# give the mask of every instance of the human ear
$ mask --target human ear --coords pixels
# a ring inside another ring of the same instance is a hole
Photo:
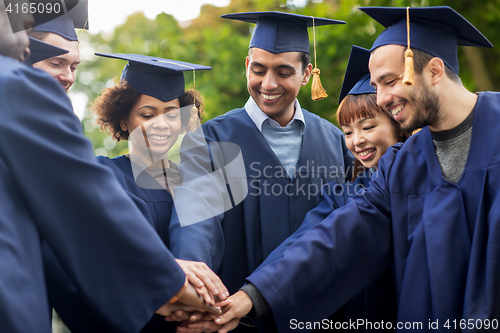
[[[305,86],[309,81],[311,76],[312,70],[312,64],[309,64],[305,69],[302,82],[302,86]]]
[[[429,71],[431,75],[431,80],[433,85],[434,85],[440,82],[445,74],[445,65],[442,59],[441,59],[437,57],[433,57],[429,62],[426,67]]]
[[[120,126],[122,130],[126,132],[127,131],[128,131],[127,123],[125,122],[127,122],[126,119],[122,119],[120,122]]]

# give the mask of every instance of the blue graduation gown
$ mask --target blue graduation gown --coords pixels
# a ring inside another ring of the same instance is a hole
[[[164,189],[147,173],[143,173],[138,177],[142,177],[142,182],[146,182],[151,185],[147,189],[137,185],[132,168],[130,159],[123,155],[111,159],[102,155],[96,158],[98,162],[110,168],[114,173],[118,181],[127,192],[151,225],[160,236],[164,244],[168,247],[173,244],[179,247],[185,246],[197,247],[196,239],[208,237],[215,234],[202,223],[179,228],[173,232],[177,237],[172,239],[169,234],[170,220],[173,208],[173,199],[170,193]],[[62,270],[57,268],[58,264],[53,264],[51,271],[56,272],[51,274],[51,280],[53,285],[49,290],[49,300],[70,330],[74,333],[81,332],[109,332],[95,316],[92,310],[87,306],[80,304],[85,302],[77,293],[71,283]],[[162,316],[155,314],[141,331],[142,333],[151,332],[158,332],[175,331],[176,323],[166,322]],[[200,255],[197,261],[204,261],[211,267],[214,262],[217,268],[222,258],[222,251],[213,253],[213,258],[203,251],[199,251]],[[214,244],[219,241],[222,248],[222,239],[213,240]]]
[[[348,301],[345,305],[329,318],[341,322],[345,322],[352,320],[364,319],[372,322],[389,321],[394,323],[396,319],[397,306],[394,281],[392,268],[388,268],[374,281],[360,293]],[[297,231],[289,237],[271,253],[261,265],[255,270],[257,271],[266,266],[280,259],[284,251],[300,238],[309,230],[327,218],[332,212],[340,207],[343,207],[352,196],[369,185],[370,179],[370,171],[366,171],[358,176],[354,182],[347,182],[343,184],[332,182],[324,186],[322,194],[323,199],[317,207],[308,212],[302,224]],[[274,318],[270,318],[271,314],[258,319],[253,319],[257,326],[264,332],[271,322],[280,322],[288,318],[278,318],[279,311],[272,311],[275,313]],[[308,308],[314,308],[315,303],[311,304],[302,302],[295,305],[295,311],[307,311]],[[360,332],[364,331],[369,332],[374,330],[365,330],[359,329]]]
[[[83,136],[79,120],[73,113],[69,99],[58,83],[46,73],[28,67],[11,59],[0,56],[0,175],[0,258],[0,328],[6,332],[51,332],[51,326],[41,247],[41,238],[47,243],[78,290],[99,314],[107,327],[116,331],[138,331],[158,308],[173,296],[184,283],[185,276],[173,257],[121,187],[109,169],[98,164],[94,158],[91,143]]]
[[[303,112],[306,125],[295,176],[291,181],[278,159],[252,120],[244,109],[236,109],[203,124],[203,133],[208,142],[232,143],[238,145],[241,150],[247,177],[245,181],[249,192],[245,199],[234,207],[212,219],[214,225],[221,224],[224,233],[225,249],[219,275],[231,294],[237,291],[245,283],[245,277],[255,270],[271,252],[300,226],[307,212],[319,204],[321,197],[321,186],[334,180],[344,183],[346,167],[352,166],[353,158],[345,145],[342,132],[331,123],[305,110]],[[221,163],[225,165],[231,162],[232,154],[225,151],[221,148],[222,161],[206,161],[200,154],[190,153],[181,154],[181,171],[185,172],[204,164],[208,167]],[[197,132],[184,138],[183,145],[191,140],[202,142],[205,138],[195,137],[201,133]],[[171,223],[180,223],[174,217]],[[210,251],[221,251],[213,247]]]
[[[176,258],[181,259],[198,261],[206,263],[212,270],[217,271],[222,260],[224,243],[220,224],[212,225],[209,221],[181,227],[179,224],[170,224],[173,211],[173,199],[171,194],[162,188],[160,189],[145,189],[137,185],[134,176],[130,160],[125,156],[121,156],[111,159],[101,156],[96,158],[100,163],[110,167],[114,172],[120,183],[129,194],[139,207],[147,207],[147,209],[141,209],[160,236],[165,244]],[[147,173],[142,173],[139,177],[150,177]],[[211,247],[219,249],[219,251],[210,251]],[[156,180],[151,177],[151,182],[156,184]],[[186,248],[190,250],[183,250]]]
[[[394,264],[396,289],[398,301],[398,322],[422,323],[421,331],[450,331],[444,325],[448,322],[452,330],[456,329],[452,320],[498,320],[500,315],[500,161],[500,143],[497,137],[500,127],[500,93],[485,92],[479,94],[475,109],[471,146],[463,174],[457,185],[447,182],[442,175],[429,129],[425,128],[407,141],[403,147],[397,146],[388,150],[379,163],[379,171],[372,176],[371,183],[362,196],[357,196],[313,228],[285,251],[281,260],[265,267],[248,278],[283,318],[300,318],[306,320],[321,320],[364,287],[392,263]],[[292,305],[314,301],[316,306],[306,313],[297,313]],[[284,331],[291,329],[287,319],[276,324]],[[438,323],[438,330],[429,328],[429,321]]]

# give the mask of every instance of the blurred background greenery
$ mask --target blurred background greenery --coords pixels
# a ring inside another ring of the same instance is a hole
[[[382,26],[357,9],[362,6],[412,6],[416,7],[446,5],[451,6],[471,22],[495,45],[500,45],[500,0],[419,0],[307,0],[305,6],[298,8],[285,0],[232,0],[228,7],[202,6],[200,15],[187,26],[176,21],[173,16],[162,13],[152,20],[140,12],[131,15],[123,25],[116,28],[113,33],[90,34],[86,31],[80,36],[83,62],[79,67],[77,79],[71,93],[86,105],[82,123],[84,132],[93,143],[96,155],[106,155],[112,157],[129,152],[126,141],[118,144],[94,125],[94,119],[89,111],[89,103],[99,95],[104,88],[113,85],[118,78],[126,62],[92,56],[94,52],[135,53],[167,58],[213,66],[213,71],[201,71],[196,73],[196,87],[204,96],[206,106],[204,120],[211,119],[234,108],[242,107],[248,98],[244,65],[253,25],[220,18],[221,14],[250,11],[283,11],[312,16],[345,20],[347,24],[316,28],[317,56],[317,65],[321,70],[321,80],[330,97],[320,101],[313,102],[310,97],[310,84],[302,89],[298,97],[302,107],[335,123],[334,116],[338,106],[337,102],[350,49],[353,44],[370,48],[377,35],[383,30]],[[500,48],[489,49],[465,47],[459,47],[460,75],[466,87],[472,91],[500,90]],[[187,71],[185,75],[187,89],[193,86],[192,76]],[[309,31],[311,42],[313,34]]]

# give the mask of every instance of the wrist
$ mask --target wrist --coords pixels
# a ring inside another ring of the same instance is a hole
[[[170,299],[168,303],[172,304],[178,301],[187,288],[189,282],[188,281],[187,276],[183,285],[175,295]]]

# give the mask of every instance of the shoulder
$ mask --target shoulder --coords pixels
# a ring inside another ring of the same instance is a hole
[[[229,111],[224,114],[210,120],[206,121],[203,125],[204,128],[208,128],[218,126],[218,125],[225,124],[237,121],[241,121],[242,114],[246,114],[246,112],[244,108],[239,108]]]
[[[124,165],[125,166],[130,166],[130,161],[125,155],[121,155],[113,158],[110,158],[106,156],[97,156],[96,159],[100,164],[109,166],[113,168],[118,168],[122,169]]]
[[[331,122],[330,121],[315,114],[305,109],[302,109],[302,110],[306,124],[306,129],[308,125],[312,125],[316,132],[316,130],[318,130],[322,129],[326,131],[332,132],[334,135],[343,136],[343,132],[336,126]]]
[[[72,111],[72,107],[68,97],[59,83],[48,74],[41,70],[34,69],[9,58],[2,57],[0,69],[0,102],[4,105],[17,105],[16,113],[26,111],[36,115],[32,110],[24,109],[23,106],[34,105],[43,108],[44,116],[51,117],[44,112],[57,113],[62,109]],[[5,108],[3,112],[9,112]]]

